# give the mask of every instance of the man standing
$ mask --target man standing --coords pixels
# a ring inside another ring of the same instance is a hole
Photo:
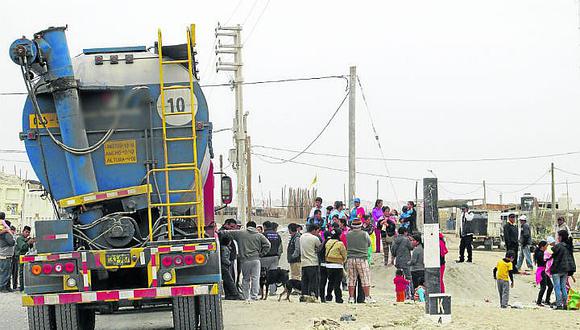
[[[255,222],[251,221],[246,224],[246,229],[237,231],[231,231],[229,232],[236,241],[238,243],[239,253],[238,257],[240,261],[242,270],[242,292],[245,300],[258,300],[259,290],[260,266],[260,262],[259,258],[267,253],[270,249],[271,245],[264,235],[261,234],[257,231]]]
[[[569,235],[570,233],[570,229],[568,225],[566,224],[565,219],[564,217],[558,217],[557,222],[557,226],[556,228],[554,237],[557,237],[557,233],[561,230],[564,230],[568,232]]]
[[[531,253],[530,248],[532,244],[532,240],[530,227],[527,221],[527,216],[522,214],[519,218],[520,222],[520,234],[519,238],[520,248],[517,261],[517,269],[520,269],[523,263],[525,256],[526,263],[528,270],[533,271],[533,265],[531,257]]]
[[[467,250],[467,262],[472,263],[472,244],[473,238],[472,221],[474,217],[473,213],[469,212],[468,206],[463,204],[462,208],[462,212],[460,216],[460,235],[461,239],[459,249],[459,260],[456,261],[459,263],[465,262],[465,250]]]
[[[15,256],[18,263],[18,272],[17,279],[18,277],[19,288],[18,286],[19,291],[23,291],[24,286],[23,275],[23,265],[19,263],[20,257],[26,254],[33,245],[35,241],[30,236],[31,228],[28,226],[24,226],[21,235],[17,236],[15,246]],[[16,277],[13,277],[14,285],[13,289],[17,289],[16,284]]]
[[[307,225],[307,232],[300,237],[300,245],[302,281],[302,295],[300,299],[301,302],[306,301],[307,297],[313,295],[317,298],[319,297],[319,265],[318,252],[321,246],[320,233],[320,227],[313,224],[311,225]]]
[[[406,279],[410,281],[412,280],[412,276],[410,268],[411,254],[412,249],[413,251],[413,246],[408,236],[408,229],[404,227],[399,227],[398,231],[398,235],[395,239],[391,248],[392,258],[391,264],[395,265],[397,269],[401,269],[404,274]],[[412,295],[411,290],[406,290],[406,295],[409,299]]]
[[[5,213],[0,211],[0,292],[10,292],[14,291],[9,287],[10,276],[11,278],[12,260],[14,255],[14,251],[15,241],[13,237],[13,234],[10,228],[10,222],[5,220]]]
[[[370,295],[370,268],[367,260],[368,250],[371,245],[371,241],[369,236],[366,232],[361,230],[362,224],[361,220],[357,218],[352,223],[352,230],[348,232],[346,236],[347,244],[347,263],[348,279],[349,303],[355,303],[355,287],[357,279],[360,279],[365,297],[365,303],[374,303],[375,301]]]
[[[263,223],[264,230],[263,234],[270,243],[270,249],[265,255],[260,258],[261,268],[268,270],[278,269],[280,257],[283,252],[282,240],[280,236],[274,229],[274,225],[271,221],[267,221]],[[276,295],[276,284],[271,284],[269,290],[270,295]]]
[[[364,208],[360,206],[361,203],[360,198],[354,198],[354,207],[351,212],[350,216],[350,220],[351,222],[355,220],[356,219],[358,219],[362,221],[363,216],[364,218],[365,212]]]
[[[508,217],[508,221],[503,229],[504,235],[504,240],[506,251],[510,251],[510,250],[514,252],[514,256],[517,256],[518,250],[518,231],[516,223],[515,225],[516,220],[516,216],[514,213],[510,213]],[[517,274],[518,272],[517,266],[514,259],[513,266],[513,272]]]
[[[228,270],[237,286],[239,282],[239,272],[241,271],[241,267],[238,262],[238,248],[237,243],[234,239],[228,247],[230,264]],[[224,220],[224,223],[218,232],[218,235],[223,235],[226,231],[239,229],[236,219],[231,218]]]
[[[298,231],[298,225],[294,223],[288,224],[288,230],[290,235],[290,239],[288,244],[287,253],[287,260],[289,264],[290,268],[290,279],[301,280],[301,259],[300,250],[301,248],[300,243],[300,239],[301,235]]]
[[[417,221],[417,213],[415,207],[415,202],[411,201],[408,201],[407,203],[408,215],[409,213],[408,221],[410,224],[410,233],[414,233],[413,234],[418,232]]]
[[[316,197],[315,202],[315,204],[310,211],[309,216],[309,218],[313,218],[314,217],[314,213],[316,210],[320,210],[321,214],[320,215],[323,220],[326,220],[327,218],[327,209],[322,206],[323,200],[321,197]]]

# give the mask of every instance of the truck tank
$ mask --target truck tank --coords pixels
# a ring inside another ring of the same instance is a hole
[[[147,235],[146,217],[147,199],[143,187],[147,182],[147,172],[153,168],[166,168],[162,132],[159,61],[157,51],[150,51],[145,46],[84,49],[82,54],[69,58],[64,28],[51,28],[35,34],[34,40],[18,39],[11,48],[11,57],[19,65],[23,59],[17,55],[17,48],[28,50],[25,64],[38,105],[37,110],[31,97],[27,98],[23,111],[21,137],[36,175],[73,223],[84,226],[86,236],[92,240],[113,226],[110,222],[117,221],[121,225],[113,235],[105,234],[94,242],[103,247],[123,247],[131,244],[131,235],[134,231],[138,240]],[[176,114],[166,118],[167,136],[181,136],[191,134],[192,124],[197,132],[198,167],[202,176],[205,224],[213,222],[213,180],[211,134],[207,103],[199,84],[194,81],[195,96],[193,104],[196,122],[192,123],[191,115],[176,115],[180,112],[189,113],[192,107],[187,89],[165,90],[166,111]],[[191,199],[195,176],[193,171],[160,172],[151,174],[152,204],[166,201],[165,176],[168,172],[171,189],[178,192],[170,194],[170,202],[175,203]],[[176,141],[167,145],[167,156],[170,163],[186,163],[193,158],[191,141]],[[165,84],[188,86],[190,80],[186,64],[167,66],[163,72]],[[167,60],[184,60],[187,45],[163,46]],[[175,206],[170,209],[176,215],[191,214],[191,207]],[[85,149],[97,146],[91,152],[75,153],[65,148]],[[163,215],[154,211],[154,218]]]

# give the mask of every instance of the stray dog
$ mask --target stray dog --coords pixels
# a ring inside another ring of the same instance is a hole
[[[261,275],[260,279],[261,299],[266,301],[269,294],[269,288],[271,284],[275,284],[278,287],[284,287],[284,291],[280,295],[278,300],[281,301],[283,295],[286,294],[286,300],[290,301],[290,295],[293,290],[297,290],[301,291],[301,281],[297,280],[289,279],[289,271],[281,268],[276,268],[278,269],[267,270],[265,276]]]

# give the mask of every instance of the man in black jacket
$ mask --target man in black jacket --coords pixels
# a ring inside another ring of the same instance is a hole
[[[472,221],[474,217],[473,213],[469,212],[468,205],[462,205],[462,212],[459,218],[460,224],[459,222],[460,235],[461,239],[459,249],[459,260],[456,262],[461,263],[465,261],[464,253],[467,249],[467,262],[472,263],[472,246],[473,236]]]
[[[276,227],[273,223],[269,221],[265,221],[263,224],[264,230],[263,234],[271,244],[269,251],[263,256],[261,256],[260,261],[262,269],[270,270],[277,269],[279,265],[279,261],[281,256],[283,252],[282,240],[280,236],[274,229]],[[276,284],[271,284],[269,290],[270,295],[276,295]]]
[[[503,229],[504,235],[504,240],[506,251],[514,251],[514,253],[517,257],[518,249],[518,229],[516,223],[515,225],[516,219],[516,215],[512,212],[508,217],[508,221]],[[514,259],[513,266],[513,272],[517,274],[518,272],[517,265]]]
[[[517,261],[517,268],[519,269],[523,266],[524,257],[529,271],[533,270],[533,265],[531,257],[531,253],[530,248],[532,244],[531,230],[529,225],[527,222],[527,216],[522,214],[519,218],[520,222],[520,234],[519,238],[520,248]]]
[[[287,260],[289,264],[290,268],[290,279],[301,280],[301,269],[300,238],[301,234],[298,230],[298,226],[295,222],[288,225],[288,231],[290,235],[290,238],[287,249]]]

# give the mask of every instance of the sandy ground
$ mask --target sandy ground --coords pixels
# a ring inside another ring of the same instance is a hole
[[[447,270],[445,277],[447,292],[452,295],[452,323],[443,327],[450,329],[504,329],[508,328],[531,329],[580,329],[580,311],[554,311],[544,308],[537,308],[534,302],[538,292],[533,275],[516,275],[515,288],[511,290],[510,303],[523,305],[524,309],[500,309],[496,287],[492,274],[492,270],[498,260],[503,257],[504,252],[498,250],[490,251],[478,250],[474,251],[474,264],[456,264],[458,240],[451,238],[448,243],[450,250],[447,259]],[[339,321],[341,314],[351,314],[357,318],[355,322],[339,322],[337,329],[363,329],[384,328],[421,329],[438,327],[424,317],[424,305],[417,303],[396,304],[392,280],[394,276],[394,268],[382,266],[382,255],[375,254],[372,269],[372,285],[371,294],[378,302],[374,305],[354,305],[330,303],[299,303],[296,296],[291,297],[292,302],[279,302],[275,299],[255,302],[237,302],[225,301],[224,308],[227,329],[311,329],[315,320],[328,319]],[[580,254],[576,253],[576,260],[580,260]]]
[[[478,250],[474,252],[474,264],[456,264],[452,261],[457,258],[457,240],[452,238],[449,242],[448,266],[445,281],[448,291],[452,296],[452,323],[444,326],[435,325],[424,317],[424,305],[415,303],[395,304],[394,288],[392,284],[394,269],[382,266],[382,255],[375,255],[372,270],[372,295],[379,301],[373,305],[354,305],[330,303],[298,303],[298,296],[291,296],[291,302],[279,302],[271,297],[268,301],[248,302],[224,301],[225,329],[252,329],[269,330],[312,329],[315,320],[330,319],[338,322],[338,326],[331,329],[374,329],[387,328],[410,329],[428,329],[441,327],[451,329],[580,329],[580,311],[554,311],[543,308],[538,309],[533,302],[539,289],[534,286],[532,275],[517,275],[515,287],[511,292],[510,303],[521,303],[525,308],[501,310],[498,306],[498,296],[492,274],[492,270],[497,260],[503,256],[503,252],[498,250],[490,251]],[[97,329],[172,329],[171,311],[166,310],[141,313],[126,311],[113,315],[97,315]],[[0,307],[3,312],[3,320],[0,329],[27,329],[26,310],[20,306],[20,293],[10,294],[0,294]],[[339,322],[341,314],[352,314],[357,321]],[[580,262],[580,254],[576,253],[576,260]],[[575,287],[580,289],[580,283],[576,283]],[[287,268],[284,262],[281,267]]]

